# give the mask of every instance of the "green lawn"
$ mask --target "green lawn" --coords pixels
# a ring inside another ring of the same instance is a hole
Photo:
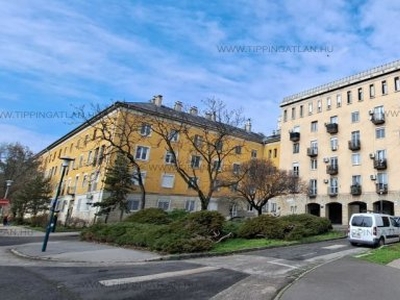
[[[344,237],[343,232],[337,231],[330,231],[328,233],[316,236],[305,238],[301,240],[297,241],[271,240],[266,239],[262,238],[254,239],[250,239],[236,238],[228,239],[220,243],[216,244],[210,252],[215,253],[228,253],[233,251],[237,251],[249,249],[264,248],[273,247],[286,246],[295,244],[316,242],[321,241],[334,239]]]
[[[387,264],[395,260],[400,258],[400,243],[395,243],[397,244],[388,245],[380,248],[374,249],[365,254],[358,256],[357,257],[363,260],[370,262],[381,264]]]

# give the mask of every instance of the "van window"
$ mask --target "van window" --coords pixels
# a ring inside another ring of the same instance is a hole
[[[390,222],[388,217],[384,216],[382,218],[383,223],[382,227],[388,227],[390,226]],[[380,227],[382,226],[377,225]]]
[[[368,216],[355,216],[352,218],[352,222],[351,224],[352,226],[361,227],[372,227],[372,218]]]

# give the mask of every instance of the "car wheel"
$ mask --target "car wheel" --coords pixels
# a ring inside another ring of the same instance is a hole
[[[385,242],[383,237],[381,238],[380,239],[378,242],[377,246],[380,247],[385,245]]]
[[[354,242],[350,242],[351,245],[353,246],[357,246],[358,244]]]

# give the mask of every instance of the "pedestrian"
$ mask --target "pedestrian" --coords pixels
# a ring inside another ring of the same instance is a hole
[[[8,224],[8,217],[6,214],[3,218],[3,226],[7,226]]]

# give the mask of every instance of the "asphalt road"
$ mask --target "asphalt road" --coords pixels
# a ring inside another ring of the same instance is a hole
[[[31,261],[15,257],[8,250],[10,245],[41,241],[42,238],[30,237],[0,237],[0,300],[27,299],[32,300],[47,299],[168,299],[270,299],[281,288],[306,270],[319,263],[329,260],[333,257],[360,250],[350,246],[346,240],[341,240],[257,251],[228,256],[193,259],[182,261],[171,261],[138,263],[127,266],[113,266],[109,267],[88,265],[75,263],[62,263],[43,261]],[[76,240],[77,237],[54,237],[53,241],[60,239]]]

